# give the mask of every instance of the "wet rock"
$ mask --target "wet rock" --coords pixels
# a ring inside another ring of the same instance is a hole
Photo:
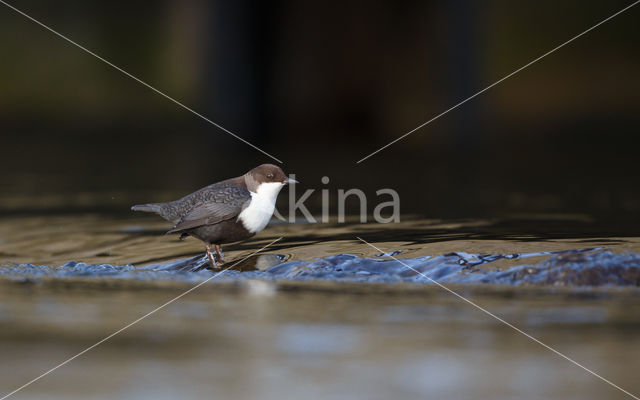
[[[448,253],[440,256],[397,259],[364,258],[351,254],[339,254],[310,261],[296,260],[286,262],[286,256],[275,254],[253,256],[222,272],[209,270],[206,257],[199,256],[136,268],[130,265],[88,264],[72,261],[58,267],[28,264],[0,264],[0,274],[16,279],[28,279],[47,276],[59,278],[72,277],[90,277],[132,279],[201,281],[215,276],[215,280],[236,280],[259,279],[270,281],[285,280],[323,280],[368,283],[380,283],[409,282],[429,284],[434,282],[451,283],[558,286],[640,286],[640,254],[630,253],[614,253],[610,251],[584,249],[549,253],[495,254],[470,254],[462,252]],[[518,265],[505,270],[491,269],[491,262],[503,259],[523,259],[548,254],[548,259],[536,265]]]

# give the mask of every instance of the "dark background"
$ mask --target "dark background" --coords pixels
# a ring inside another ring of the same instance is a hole
[[[14,0],[13,5],[285,162],[282,169],[300,179],[299,192],[309,188],[360,188],[370,194],[370,211],[377,202],[374,190],[389,187],[400,192],[403,213],[439,218],[561,213],[624,221],[636,219],[640,210],[638,176],[638,129],[640,125],[640,4],[359,165],[356,161],[631,3],[627,1],[427,1],[423,2],[171,1],[50,2]],[[0,204],[5,213],[112,211],[128,212],[129,204],[171,199],[218,180],[242,174],[254,166],[272,160],[8,8],[0,4]],[[307,204],[318,210],[320,196],[318,191]],[[321,185],[321,176],[330,176],[330,185]]]

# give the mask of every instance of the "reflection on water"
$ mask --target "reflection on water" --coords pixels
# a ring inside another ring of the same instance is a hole
[[[426,276],[443,283],[635,394],[640,391],[636,373],[640,365],[640,277],[640,246],[633,232],[612,232],[574,223],[539,221],[515,228],[508,222],[411,220],[398,225],[273,225],[254,240],[224,248],[230,264],[282,235],[284,239],[244,262],[19,393],[15,398],[266,398],[463,398],[628,398],[622,393],[442,290],[414,271],[387,257],[390,253]],[[151,219],[110,218],[89,215],[6,218],[0,226],[0,283],[0,388],[6,393],[216,273],[207,269],[200,242],[162,235],[166,226]],[[354,238],[360,235],[387,253],[382,254]]]

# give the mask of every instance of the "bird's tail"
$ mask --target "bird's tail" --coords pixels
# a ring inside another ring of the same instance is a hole
[[[147,204],[135,205],[131,207],[132,212],[133,211],[152,212],[159,213],[161,210],[161,203],[151,203]]]

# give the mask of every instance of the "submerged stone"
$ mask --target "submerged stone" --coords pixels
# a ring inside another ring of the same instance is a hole
[[[55,278],[84,277],[131,279],[200,281],[216,275],[215,280],[259,279],[278,280],[325,280],[341,282],[380,283],[410,282],[427,284],[435,282],[452,283],[555,286],[640,286],[640,253],[615,253],[610,251],[587,249],[557,252],[510,254],[472,254],[461,252],[449,253],[437,256],[397,259],[389,254],[376,258],[361,257],[351,254],[339,254],[308,261],[300,260],[286,261],[286,255],[268,254],[252,256],[222,273],[207,269],[206,257],[201,256],[150,265],[138,268],[131,265],[89,264],[71,261],[59,267],[28,264],[0,264],[0,274],[15,279],[50,276]],[[548,259],[535,265],[523,264],[504,269],[491,268],[491,262],[504,259],[517,260],[548,254]]]

